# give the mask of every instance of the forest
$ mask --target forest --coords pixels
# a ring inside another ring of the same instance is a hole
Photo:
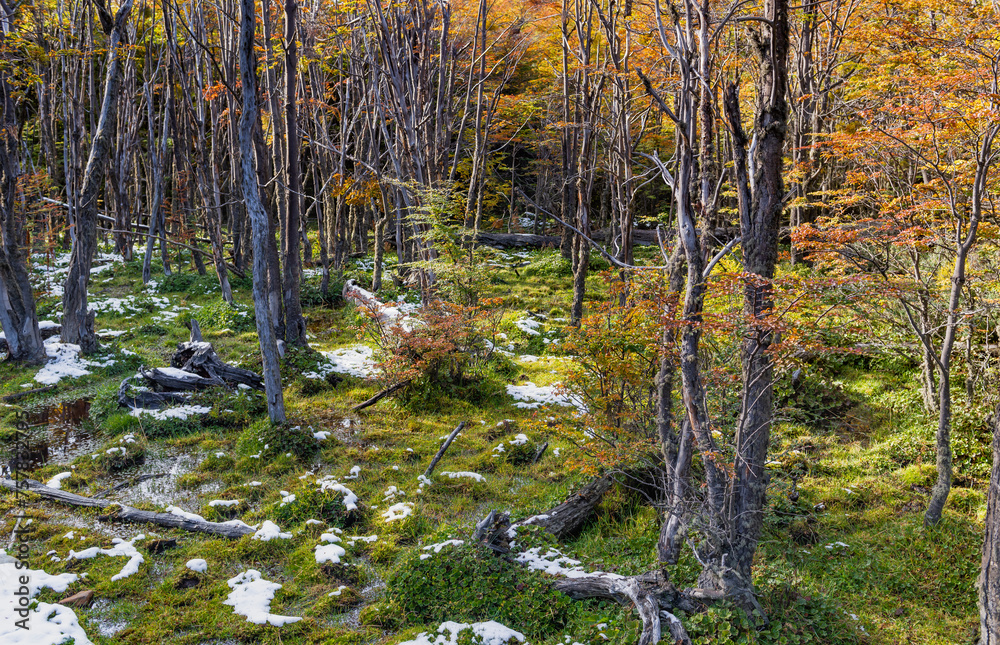
[[[1000,3],[990,0],[292,0],[0,0],[0,643],[15,645],[205,644],[594,645],[1000,644],[1000,143]]]

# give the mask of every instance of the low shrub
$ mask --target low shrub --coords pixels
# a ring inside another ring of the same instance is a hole
[[[439,553],[423,549],[415,549],[390,576],[387,582],[387,601],[408,624],[432,624],[450,620],[469,622],[495,620],[506,625],[515,625],[529,637],[540,637],[565,628],[570,622],[573,601],[565,594],[553,590],[543,575],[507,562],[482,545],[466,544],[443,546]]]
[[[299,426],[290,427],[289,424],[274,424],[265,417],[253,423],[242,431],[237,441],[236,452],[245,457],[253,457],[266,462],[278,456],[290,453],[299,458],[308,459],[315,455],[319,448],[319,443],[312,433]]]

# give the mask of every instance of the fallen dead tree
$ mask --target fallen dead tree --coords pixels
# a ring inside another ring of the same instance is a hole
[[[529,517],[515,522],[512,527],[532,525],[541,527],[556,537],[561,540],[578,533],[612,485],[613,481],[610,476],[604,476],[590,482],[577,492],[569,496],[566,500],[547,512]]]
[[[571,575],[558,575],[552,586],[575,600],[596,598],[614,601],[624,606],[633,606],[642,623],[642,631],[637,645],[654,645],[660,642],[666,632],[672,645],[691,645],[691,641],[679,618],[672,611],[696,612],[704,608],[704,604],[697,596],[677,589],[661,572],[655,571],[635,576],[625,576],[602,572],[586,573],[574,570]],[[514,560],[509,555],[510,529],[517,527],[509,525],[509,514],[491,511],[489,515],[477,524],[473,539],[513,564]]]
[[[252,371],[230,365],[222,361],[210,343],[203,341],[196,321],[192,320],[191,340],[180,344],[171,359],[171,367],[155,368],[140,367],[137,375],[123,380],[119,388],[118,399],[120,406],[132,409],[159,409],[167,405],[183,403],[189,400],[191,392],[213,387],[223,387],[230,388],[243,386],[260,391],[265,391],[261,376]],[[144,386],[138,386],[135,382],[138,378],[144,380]]]
[[[0,486],[12,490],[28,491],[49,500],[76,507],[105,508],[114,507],[111,513],[99,519],[106,520],[115,520],[139,524],[148,523],[160,526],[216,535],[232,539],[255,533],[255,529],[243,523],[219,523],[194,519],[169,513],[160,513],[140,510],[108,500],[87,497],[50,487],[31,479],[17,481],[3,477],[0,481]]]

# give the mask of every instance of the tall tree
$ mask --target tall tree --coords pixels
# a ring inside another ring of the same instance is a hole
[[[275,333],[269,309],[267,283],[268,279],[267,238],[269,233],[268,218],[261,200],[253,138],[255,124],[259,116],[259,106],[257,100],[257,88],[256,55],[254,47],[256,17],[254,0],[240,0],[239,64],[243,98],[239,126],[239,142],[241,162],[243,197],[251,223],[253,243],[253,294],[256,323],[260,344],[269,417],[273,423],[282,423],[286,421]]]
[[[75,214],[76,235],[73,241],[67,277],[63,297],[62,342],[78,344],[84,353],[95,351],[99,347],[94,328],[94,312],[89,310],[87,296],[91,267],[97,243],[98,196],[104,183],[106,164],[110,152],[112,136],[116,129],[117,109],[121,85],[122,70],[128,59],[126,22],[133,5],[133,0],[125,0],[113,18],[104,0],[94,0],[103,29],[108,36],[108,61],[101,110],[84,173],[78,208]]]
[[[285,55],[286,129],[286,167],[287,193],[284,224],[282,228],[283,258],[283,296],[285,316],[285,341],[290,345],[306,345],[306,327],[300,300],[301,259],[300,254],[300,224],[301,182],[299,156],[299,133],[297,119],[297,80],[298,64],[296,23],[298,7],[297,0],[286,0],[284,5],[285,17]]]
[[[16,212],[16,195],[18,179],[21,173],[20,152],[14,91],[8,80],[8,65],[0,65],[0,326],[5,334],[8,354],[11,359],[30,362],[42,362],[46,356],[39,329],[33,292],[28,278],[25,217]],[[10,46],[12,11],[5,1],[0,0],[0,52]]]

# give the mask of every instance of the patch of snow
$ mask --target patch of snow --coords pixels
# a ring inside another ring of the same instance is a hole
[[[398,645],[457,645],[460,633],[468,629],[473,632],[471,640],[476,645],[503,645],[513,640],[522,643],[526,640],[523,634],[494,621],[479,622],[470,624],[448,621],[440,624],[436,636],[426,632],[420,633],[415,639],[403,642]]]
[[[390,507],[380,515],[388,522],[404,519],[412,514],[414,507],[412,503],[400,502]]]
[[[369,378],[374,376],[378,373],[373,356],[373,349],[364,345],[357,344],[335,350],[321,352],[328,362],[318,367],[318,372],[311,372],[302,375],[308,378],[322,379],[332,372],[341,373],[360,378]]]
[[[234,613],[248,617],[247,621],[256,624],[270,624],[274,626],[279,626],[300,621],[301,617],[282,616],[270,613],[270,604],[274,597],[275,591],[282,588],[281,584],[268,581],[262,578],[260,572],[254,569],[250,569],[227,581],[228,585],[232,590],[223,604],[233,606]]]
[[[446,471],[441,472],[441,476],[446,476],[452,479],[459,478],[468,478],[476,480],[477,482],[481,482],[485,481],[485,477],[475,472],[463,471],[456,472]]]
[[[170,407],[160,410],[138,408],[131,410],[130,414],[135,417],[146,415],[150,416],[157,420],[176,419],[184,420],[192,416],[197,415],[206,414],[211,411],[211,408],[205,406],[191,405],[184,405],[180,406]]]
[[[538,386],[529,381],[521,385],[515,385],[507,384],[506,392],[516,400],[515,406],[524,409],[535,409],[545,405],[556,405],[568,407],[575,407],[581,411],[586,411],[586,406],[577,396],[563,392],[561,386],[556,385],[546,386]]]
[[[529,569],[538,570],[553,575],[559,575],[571,578],[577,578],[597,576],[615,578],[621,578],[621,575],[602,572],[585,572],[580,565],[580,561],[567,557],[558,550],[549,548],[544,554],[540,553],[544,547],[535,547],[515,555],[515,561],[526,565]]]
[[[46,486],[56,489],[61,489],[61,482],[72,475],[72,471],[66,471],[56,475],[46,482]]]
[[[191,559],[185,563],[185,567],[195,572],[201,573],[205,573],[207,570],[207,564],[206,560],[202,559]]]
[[[240,502],[240,500],[225,500],[217,499],[209,502],[207,506],[214,507],[230,507],[238,505]]]
[[[290,539],[293,535],[288,532],[281,532],[278,526],[274,523],[266,519],[251,539],[254,540],[268,541],[272,539]]]
[[[129,557],[128,561],[118,574],[112,576],[111,581],[116,581],[130,576],[138,572],[140,565],[144,562],[144,558],[136,549],[134,545],[136,541],[144,538],[144,534],[140,534],[127,541],[117,538],[112,539],[113,547],[109,549],[102,549],[98,547],[92,547],[79,552],[70,550],[66,560],[81,559],[87,559],[102,555],[113,557]]]
[[[77,645],[94,645],[81,626],[73,609],[63,605],[39,602],[31,606],[32,600],[43,587],[61,593],[80,578],[75,574],[65,573],[57,575],[51,575],[42,570],[19,568],[17,563],[5,562],[0,565],[0,641],[6,645],[58,645],[71,640]],[[23,586],[20,581],[23,576],[29,582]]]

